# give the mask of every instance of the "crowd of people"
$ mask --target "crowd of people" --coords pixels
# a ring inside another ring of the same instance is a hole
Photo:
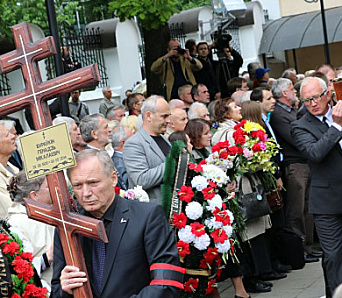
[[[280,147],[280,152],[271,159],[275,166],[273,191],[281,194],[282,202],[272,213],[246,221],[246,234],[240,235],[243,252],[237,269],[225,277],[231,277],[236,290],[236,297],[250,297],[249,293],[268,292],[272,291],[272,280],[286,278],[288,272],[304,266],[286,263],[279,253],[278,232],[286,231],[301,242],[298,250],[303,262],[318,262],[321,257],[326,287],[326,297],[331,297],[342,280],[342,260],[341,222],[342,206],[340,202],[341,173],[342,105],[335,97],[333,81],[339,74],[332,65],[322,64],[300,76],[294,68],[286,69],[280,78],[269,78],[270,69],[261,67],[257,62],[248,64],[248,73],[238,74],[244,60],[230,45],[223,47],[225,63],[214,61],[211,54],[216,44],[187,42],[187,49],[182,49],[178,40],[173,39],[168,43],[167,53],[152,64],[151,71],[160,76],[161,94],[146,98],[146,94],[127,92],[125,101],[113,101],[110,87],[103,88],[103,97],[97,114],[90,114],[87,105],[80,100],[81,90],[72,91],[69,106],[72,117],[55,117],[53,125],[66,122],[77,163],[76,167],[69,169],[67,178],[70,192],[75,201],[75,209],[83,214],[103,220],[109,240],[103,247],[91,239],[81,238],[89,276],[74,267],[66,265],[58,232],[53,245],[51,229],[45,225],[31,224],[23,205],[23,198],[31,198],[47,204],[51,202],[47,190],[46,179],[26,183],[15,121],[0,119],[0,217],[9,221],[13,228],[31,247],[34,256],[41,259],[37,266],[38,273],[53,267],[53,279],[43,277],[53,294],[59,297],[69,297],[74,289],[90,279],[94,297],[176,297],[181,287],[183,269],[180,264],[174,235],[163,213],[161,186],[163,182],[166,158],[174,141],[183,141],[194,163],[209,157],[211,146],[227,141],[234,146],[234,127],[243,119],[258,123],[263,129]],[[148,194],[150,203],[130,202],[115,194],[114,185],[125,191],[140,185]],[[253,193],[252,182],[264,184],[257,172],[249,176],[242,174],[230,186],[237,191],[250,188]],[[230,76],[220,74],[223,66]],[[213,291],[210,297],[219,297],[218,291]],[[318,235],[319,245],[315,241]]]

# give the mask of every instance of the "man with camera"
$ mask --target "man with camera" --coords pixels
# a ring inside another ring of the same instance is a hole
[[[194,76],[193,71],[197,71],[201,69],[202,65],[200,61],[195,58],[191,57],[188,49],[181,49],[179,40],[174,39],[170,39],[168,47],[167,54],[161,57],[154,62],[151,67],[151,71],[155,73],[160,76],[162,87],[163,85],[163,95],[167,101],[173,99],[178,98],[178,88],[186,84],[196,85],[196,81]]]
[[[221,97],[224,98],[230,95],[227,86],[227,82],[232,79],[239,76],[239,70],[243,64],[243,59],[239,53],[232,47],[230,43],[233,37],[229,34],[223,34],[219,33],[214,36],[215,42],[210,46],[216,49],[216,53],[219,59],[219,63],[216,65],[218,68],[216,72],[221,90]]]

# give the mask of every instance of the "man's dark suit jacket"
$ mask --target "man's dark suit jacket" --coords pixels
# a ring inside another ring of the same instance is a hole
[[[81,237],[81,241],[87,269],[93,292],[93,297],[110,298],[125,298],[132,297],[159,298],[178,297],[178,288],[167,286],[149,286],[151,279],[150,266],[154,263],[166,263],[179,266],[179,258],[174,236],[166,220],[163,210],[161,206],[152,204],[126,200],[116,195],[115,199],[116,203],[110,235],[107,235],[109,240],[106,257],[101,292],[96,291],[93,285],[91,276],[92,268],[91,262],[92,258],[91,250],[92,246],[92,240],[85,237]],[[61,272],[66,265],[58,233],[55,233],[54,252],[54,263],[52,285],[52,297],[71,297],[70,295],[62,291],[59,278]]]
[[[342,214],[342,152],[339,143],[342,137],[342,132],[332,126],[329,128],[317,118],[308,112],[300,119],[292,123],[291,128],[291,134],[297,147],[309,161],[311,172],[311,184],[310,193],[309,212],[315,214]]]
[[[293,139],[291,135],[290,128],[291,123],[296,120],[296,116],[297,112],[292,108],[288,106],[285,107],[281,106],[282,104],[277,102],[275,106],[275,110],[271,114],[270,123],[275,134],[278,142],[281,148],[281,151],[283,155],[283,159],[282,164],[286,165],[296,163],[307,163],[307,161],[299,151],[295,145]]]

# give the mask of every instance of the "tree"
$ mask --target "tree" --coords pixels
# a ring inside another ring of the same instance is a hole
[[[35,24],[42,28],[44,32],[47,32],[48,27],[48,23],[45,0],[0,0],[0,8],[1,18],[0,29],[1,33],[11,37],[10,28],[12,26],[23,21],[27,21],[31,23]],[[58,23],[65,21],[72,25],[75,24],[76,20],[75,14],[76,10],[80,9],[79,1],[71,1],[67,2],[62,0],[55,0],[56,14]]]
[[[167,47],[167,43],[170,38],[170,34],[167,22],[174,13],[179,12],[176,1],[174,0],[114,0],[109,3],[109,11],[114,13],[114,15],[120,18],[120,22],[126,19],[132,19],[133,17],[137,17],[141,26],[145,43],[145,51],[146,55],[145,62],[147,82],[147,89],[149,94],[161,92],[161,85],[158,77],[151,73],[150,68],[152,64],[156,59],[165,54]]]

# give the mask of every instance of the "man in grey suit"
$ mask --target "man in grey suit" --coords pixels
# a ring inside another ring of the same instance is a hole
[[[142,109],[143,127],[125,142],[123,149],[123,158],[128,175],[129,189],[139,184],[147,192],[152,203],[161,204],[161,191],[160,186],[162,182],[165,168],[165,158],[168,154],[170,149],[170,142],[161,134],[165,133],[167,126],[170,121],[170,112],[169,105],[162,96],[153,95],[143,102]]]
[[[311,184],[310,191],[309,212],[313,214],[317,232],[324,255],[323,261],[323,265],[326,275],[326,279],[327,297],[331,297],[331,295],[335,289],[342,281],[342,179],[342,153],[341,149],[342,129],[342,103],[340,100],[333,108],[329,104],[329,92],[324,81],[319,78],[311,77],[306,79],[302,82],[301,89],[301,99],[308,111],[302,118],[292,123],[291,128],[291,133],[295,143],[298,148],[309,161],[311,172]]]

